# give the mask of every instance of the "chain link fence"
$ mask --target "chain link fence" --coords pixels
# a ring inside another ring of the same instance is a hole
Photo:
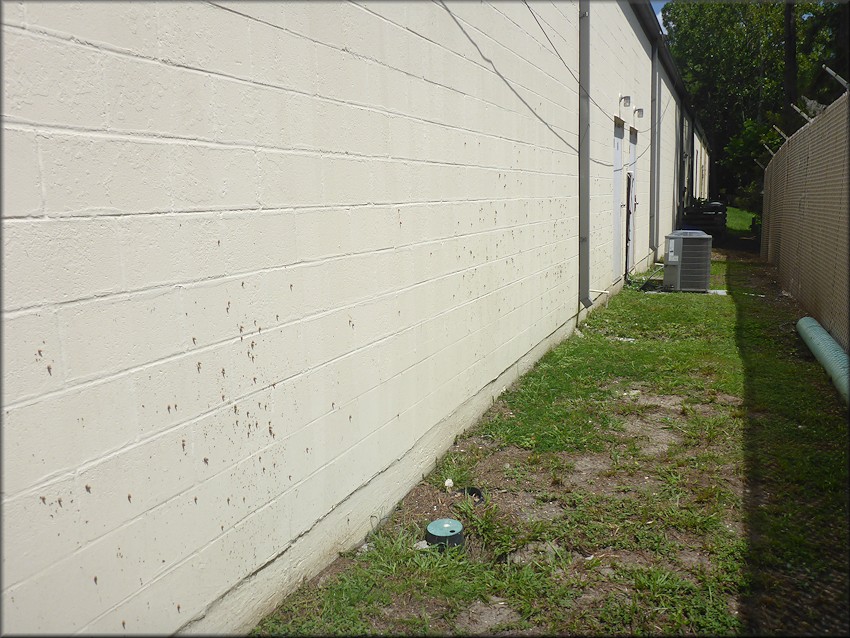
[[[766,169],[764,181],[764,209],[762,227],[761,256],[777,266],[783,288],[800,302],[847,351],[850,344],[848,325],[850,254],[848,247],[848,132],[850,128],[850,105],[846,92],[814,120],[795,133],[778,151]]]

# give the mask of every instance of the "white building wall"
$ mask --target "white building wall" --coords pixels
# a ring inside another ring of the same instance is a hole
[[[695,161],[694,170],[695,189],[694,192],[695,197],[706,199],[708,198],[708,184],[709,156],[706,144],[702,137],[695,130],[694,135]]]
[[[109,3],[3,2],[3,540],[2,629],[7,632],[176,632],[245,631],[298,582],[361,539],[502,389],[574,327],[578,306],[578,2],[532,5],[539,22],[522,4],[412,3]],[[611,285],[611,144],[619,90],[645,109],[648,127],[650,77],[647,45],[627,4],[593,3],[593,106],[591,288]],[[649,131],[640,133],[638,238],[648,234]]]
[[[664,237],[675,229],[677,206],[680,195],[677,191],[678,166],[681,150],[677,144],[678,131],[681,108],[674,91],[673,84],[663,66],[659,65],[659,73],[661,80],[660,132],[659,167],[659,191],[658,195],[659,209],[658,213],[659,235],[659,243],[663,242]]]
[[[604,290],[621,286],[623,272],[612,272],[613,226],[613,158],[614,118],[619,116],[625,123],[623,146],[623,177],[621,183],[622,218],[620,247],[625,251],[625,232],[626,172],[629,168],[629,136],[631,127],[638,129],[637,164],[637,215],[635,221],[635,262],[644,264],[648,249],[649,217],[651,85],[651,47],[627,1],[590,3],[591,45],[591,153],[591,250],[590,279],[592,289]],[[644,108],[644,118],[635,117],[634,108]],[[620,96],[630,96],[630,106],[624,107]]]

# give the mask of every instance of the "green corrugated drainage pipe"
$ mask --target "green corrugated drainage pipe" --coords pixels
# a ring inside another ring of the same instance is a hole
[[[803,317],[796,323],[796,329],[808,347],[827,372],[833,383],[841,395],[845,403],[850,403],[848,399],[850,395],[850,365],[847,354],[817,320],[811,317]]]

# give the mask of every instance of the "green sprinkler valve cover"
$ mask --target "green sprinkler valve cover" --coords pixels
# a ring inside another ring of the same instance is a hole
[[[463,526],[458,520],[447,518],[435,520],[428,524],[426,532],[426,540],[429,545],[455,546],[459,546],[463,545]]]

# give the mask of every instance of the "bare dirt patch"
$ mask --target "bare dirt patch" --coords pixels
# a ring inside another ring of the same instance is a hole
[[[623,550],[604,549],[593,556],[600,561],[600,565],[638,567],[645,567],[658,566],[658,557],[647,552]]]
[[[473,474],[479,488],[485,488],[491,491],[500,490],[516,490],[534,486],[540,479],[536,468],[531,467],[529,463],[530,452],[513,446],[508,446],[485,457],[474,467]]]
[[[508,555],[507,562],[517,564],[527,564],[533,562],[553,562],[559,554],[563,552],[558,543],[551,541],[535,541],[524,546]]]
[[[642,393],[632,399],[640,406],[648,406],[661,411],[676,413],[681,413],[681,409],[684,402],[684,397],[672,395],[658,395]]]
[[[427,628],[429,632],[444,634],[450,630],[451,626],[444,618],[450,610],[449,604],[425,596],[416,598],[408,597],[397,597],[388,605],[382,608],[379,616],[371,618],[371,622],[376,633],[383,634],[390,634],[421,633],[421,629]]]
[[[454,446],[461,451],[478,448],[480,450],[494,450],[498,447],[498,443],[492,438],[481,436],[472,436],[461,440]]]
[[[616,407],[617,413],[621,415],[626,436],[624,440],[632,439],[637,443],[643,454],[650,456],[658,456],[666,453],[671,444],[681,444],[681,436],[671,427],[671,423],[687,414],[691,406],[686,406],[684,397],[673,395],[657,395],[635,387],[624,392]]]
[[[743,404],[743,399],[735,396],[723,393],[717,393],[715,396],[715,400],[716,402],[724,405],[739,406]]]
[[[659,486],[659,481],[643,472],[621,471],[614,465],[609,454],[591,454],[577,455],[564,453],[562,457],[573,466],[573,471],[562,475],[562,483],[567,491],[585,492],[598,495],[611,496],[626,496],[631,493]]]
[[[689,548],[679,551],[677,555],[678,562],[687,570],[700,568],[709,569],[711,562],[707,554]]]
[[[672,429],[661,420],[650,415],[639,416],[631,415],[625,418],[624,428],[626,433],[636,440],[644,455],[655,456],[666,453],[670,445],[682,442],[681,437]]]
[[[456,619],[455,624],[456,630],[461,633],[473,635],[492,635],[501,627],[515,623],[521,619],[518,613],[510,607],[504,599],[493,597],[487,602],[477,601],[473,602],[470,607],[459,614]]]
[[[540,502],[534,493],[523,491],[514,492],[506,491],[501,491],[491,494],[491,501],[498,506],[500,511],[513,520],[529,521],[552,521],[563,515],[564,511],[560,505],[554,502]]]

